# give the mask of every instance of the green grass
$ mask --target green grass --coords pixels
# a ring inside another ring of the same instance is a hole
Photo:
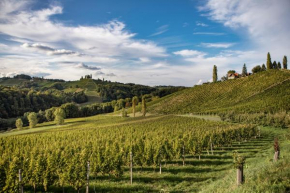
[[[164,97],[150,103],[148,103],[148,110],[152,112],[168,114],[205,113],[217,113],[226,111],[245,112],[249,113],[254,112],[275,112],[283,110],[290,110],[290,92],[289,88],[290,84],[290,71],[286,70],[270,70],[243,78],[197,86],[180,91]]]

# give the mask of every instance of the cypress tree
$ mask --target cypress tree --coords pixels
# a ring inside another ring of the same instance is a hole
[[[273,68],[272,64],[271,59],[270,53],[268,51],[267,58],[267,68],[268,70]]]
[[[243,66],[242,72],[242,76],[246,76],[247,74],[247,68],[245,63]]]
[[[287,56],[284,56],[283,59],[283,68],[286,69],[287,69]]]
[[[146,112],[146,103],[144,95],[142,98],[142,114],[145,118]]]
[[[138,103],[138,97],[136,96],[134,97],[133,97],[132,101],[133,115],[135,118],[135,110],[136,106]]]
[[[217,76],[217,67],[218,66],[214,65],[213,70],[213,82],[217,82],[218,77]]]
[[[272,65],[273,70],[274,69],[278,69],[278,66],[275,60]]]
[[[282,63],[278,62],[277,69],[281,69],[282,67],[281,68],[281,64]]]
[[[262,64],[262,71],[266,71],[266,67],[265,64]]]

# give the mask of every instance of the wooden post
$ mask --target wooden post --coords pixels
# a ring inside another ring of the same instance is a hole
[[[132,152],[130,152],[130,184],[132,184],[133,178],[133,161]]]
[[[237,185],[241,185],[243,182],[243,164],[241,167],[237,168]]]
[[[19,171],[19,193],[23,193],[23,189],[22,180],[22,172],[20,168]]]
[[[213,145],[211,141],[211,153],[213,156]]]
[[[89,177],[90,167],[90,163],[88,160],[87,165],[87,182],[86,189],[86,193],[89,193]]]
[[[183,143],[183,166],[185,166],[185,148]]]
[[[160,174],[162,174],[162,170],[161,159],[160,162]]]
[[[277,162],[279,158],[279,151],[275,151],[274,156],[274,160],[273,158],[274,162]]]

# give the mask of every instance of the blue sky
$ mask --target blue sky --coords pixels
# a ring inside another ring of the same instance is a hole
[[[219,78],[232,68],[240,72],[242,67],[246,62],[249,72],[254,66],[265,63],[267,51],[271,52],[273,60],[281,61],[283,56],[290,53],[289,22],[286,18],[290,18],[289,10],[290,6],[289,0],[276,1],[272,0],[226,0],[222,1],[216,0],[148,0],[144,1],[128,0],[89,0],[85,1],[65,0],[60,1],[12,0],[0,0],[0,76],[11,76],[21,73],[50,78],[58,78],[68,80],[75,80],[86,74],[93,74],[93,78],[104,78],[112,81],[131,82],[149,85],[181,85],[190,86],[211,80],[213,65],[217,65]]]

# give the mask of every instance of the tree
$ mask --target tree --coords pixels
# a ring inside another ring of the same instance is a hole
[[[142,98],[142,114],[145,118],[146,112],[146,101],[144,95]]]
[[[22,129],[23,128],[23,124],[22,119],[18,118],[20,119],[17,119],[15,124],[17,128],[18,129]]]
[[[267,63],[267,68],[268,70],[273,68],[272,64],[271,59],[270,53],[268,52],[267,57],[267,61],[266,65]]]
[[[278,69],[278,66],[276,61],[274,61],[272,65],[273,70],[274,69]]]
[[[256,65],[258,66],[255,66],[252,70],[253,73],[257,73],[262,71],[262,69],[260,65]]]
[[[27,118],[28,118],[30,128],[34,128],[38,122],[37,116],[35,112],[31,112],[31,114],[30,112]]]
[[[214,65],[213,70],[213,82],[217,82],[218,77],[217,76],[217,67],[218,66]]]
[[[244,64],[242,70],[242,76],[246,76],[247,74],[247,69],[246,64]]]
[[[125,108],[122,108],[122,117],[127,117],[127,110],[126,112]]]
[[[135,118],[135,110],[136,106],[138,103],[138,97],[136,96],[134,97],[133,97],[132,101],[133,115]]]
[[[61,125],[64,124],[65,113],[63,109],[61,108],[59,108],[55,110],[54,114],[55,118],[54,120],[57,125]]]
[[[262,64],[262,69],[261,67],[262,71],[266,71],[266,67],[265,64]]]
[[[53,110],[52,109],[49,109],[45,110],[45,116],[47,121],[51,121],[54,120]]]
[[[287,69],[287,56],[284,56],[283,59],[283,68],[286,69]]]
[[[282,67],[281,68],[281,64],[282,63],[278,62],[277,67],[277,69],[281,69]]]

